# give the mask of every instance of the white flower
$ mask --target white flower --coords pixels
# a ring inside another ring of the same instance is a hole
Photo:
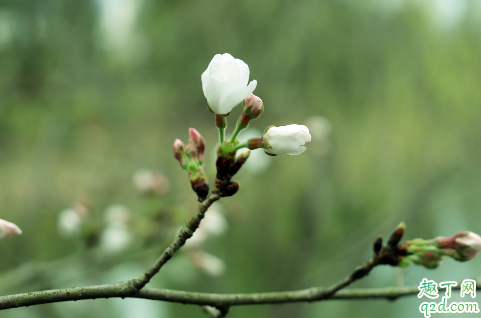
[[[229,225],[227,220],[221,211],[222,207],[220,203],[215,202],[209,209],[206,213],[204,218],[200,224],[198,229],[194,233],[192,237],[188,239],[185,243],[184,248],[189,249],[194,249],[202,246],[209,236],[213,235],[218,236],[225,234],[227,232]],[[181,227],[177,230],[180,231]]]
[[[144,194],[148,194],[153,193],[157,194],[162,195],[168,192],[170,185],[169,179],[160,173],[158,172],[147,169],[138,169],[134,174],[132,180],[135,187],[138,191]]]
[[[299,155],[307,149],[303,145],[307,142],[311,142],[311,136],[307,127],[303,125],[292,124],[287,126],[273,127],[269,128],[267,132],[263,136],[263,140],[266,141],[271,148],[264,148],[265,153],[276,155],[281,154]]]
[[[113,204],[109,206],[105,209],[104,216],[105,220],[109,225],[112,224],[119,224],[124,225],[129,223],[131,219],[131,214],[127,207],[121,204]]]
[[[218,257],[204,251],[196,251],[191,254],[194,266],[210,276],[216,277],[220,276],[224,274],[226,270],[226,265],[224,261]]]
[[[22,234],[22,232],[20,228],[15,224],[2,219],[0,219],[0,240],[3,239],[7,239],[14,235],[18,235]]]
[[[72,208],[61,210],[58,215],[57,227],[59,234],[63,237],[69,238],[70,237],[74,237],[78,236],[81,232],[82,224],[82,219],[80,215],[76,210]]]
[[[211,206],[207,212],[206,212],[205,216],[200,225],[200,228],[205,228],[208,233],[214,235],[221,235],[226,233],[229,227],[228,222],[224,216],[220,211],[222,208],[221,204],[215,201]]]
[[[256,87],[258,81],[252,80],[248,85],[249,75],[249,68],[247,64],[241,60],[235,59],[229,53],[215,55],[208,67],[201,77],[203,90],[209,106],[212,111],[217,114],[227,114],[238,104],[250,95]]]
[[[465,234],[458,236],[455,240],[455,246],[457,251],[464,256],[470,258],[474,258],[481,250],[481,237],[475,233],[471,232],[465,232]]]
[[[129,231],[126,225],[119,223],[115,223],[113,224],[109,224],[102,232],[100,238],[100,246],[105,252],[112,253],[116,253],[121,251],[127,248],[131,244],[132,240],[132,235]]]

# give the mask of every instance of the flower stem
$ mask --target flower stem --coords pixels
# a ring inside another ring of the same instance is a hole
[[[215,116],[216,126],[219,130],[219,136],[221,145],[222,143],[225,139],[225,130],[227,126],[227,122],[226,117],[222,115],[216,114]]]
[[[235,147],[235,149],[236,151],[242,148],[244,148],[248,146],[247,140],[246,142],[240,144]]]
[[[230,141],[231,143],[235,143],[234,142],[238,135],[242,130],[242,128],[238,121],[236,124],[236,126]]]
[[[219,130],[219,135],[220,143],[222,143],[225,139],[225,128],[218,128]]]

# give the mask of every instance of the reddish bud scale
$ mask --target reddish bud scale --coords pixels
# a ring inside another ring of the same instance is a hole
[[[379,236],[376,240],[373,245],[373,250],[375,254],[378,254],[380,251],[382,247],[382,236]]]
[[[398,225],[394,232],[390,237],[387,244],[392,247],[393,247],[397,246],[400,241],[401,240],[405,230],[405,225],[403,221],[400,225]]]
[[[223,197],[231,196],[238,192],[238,191],[240,187],[240,183],[237,181],[233,181],[226,185],[223,190],[222,190],[220,195]]]
[[[234,163],[233,164],[229,169],[227,173],[230,177],[234,176],[240,169],[247,160],[249,156],[250,151],[247,155],[242,154],[236,158]]]
[[[205,200],[209,192],[209,186],[206,179],[202,178],[199,178],[192,182],[191,183],[192,188],[195,193],[196,193],[198,197],[198,201],[201,202]]]
[[[222,179],[226,178],[227,175],[229,170],[232,166],[234,164],[235,160],[226,156],[219,156],[217,159],[216,163],[217,171],[217,177],[218,179]]]

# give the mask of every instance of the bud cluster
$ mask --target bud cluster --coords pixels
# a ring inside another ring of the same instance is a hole
[[[481,237],[473,232],[465,231],[456,234],[450,237],[444,237],[440,236],[431,240],[415,239],[411,241],[408,241],[404,244],[409,255],[407,258],[416,264],[424,266],[431,269],[438,267],[442,262],[445,256],[451,257],[455,260],[463,262],[470,260],[477,256],[481,250]]]
[[[191,187],[198,196],[198,200],[201,202],[206,198],[209,192],[209,187],[207,178],[202,167],[205,161],[204,155],[205,147],[205,141],[198,131],[193,128],[189,128],[189,143],[185,146],[182,140],[176,139],[174,143],[174,156],[179,162],[182,168],[188,172],[188,176],[191,183]]]
[[[296,155],[305,151],[304,143],[311,141],[308,127],[301,125],[291,125],[278,127],[270,126],[266,129],[263,136],[252,138],[241,143],[237,138],[240,132],[248,127],[251,120],[258,118],[264,110],[263,100],[252,93],[257,85],[257,81],[248,82],[250,73],[248,64],[227,54],[216,54],[204,72],[201,76],[202,86],[209,110],[215,114],[215,124],[219,132],[220,145],[217,151],[217,172],[214,192],[222,196],[230,196],[236,193],[240,186],[239,182],[231,180],[245,162],[249,156],[249,152],[237,155],[237,151],[242,148],[253,150],[261,148],[269,155],[287,154]],[[190,141],[186,146],[178,139],[174,142],[174,153],[182,168],[187,171],[193,189],[197,194],[201,202],[207,197],[209,190],[207,179],[203,170],[205,143],[203,139],[195,129],[189,128]],[[243,110],[229,139],[225,139],[225,131],[227,127],[227,119],[233,108],[242,102]]]

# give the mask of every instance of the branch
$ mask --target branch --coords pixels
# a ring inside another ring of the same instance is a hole
[[[200,203],[197,211],[187,223],[185,223],[175,239],[164,251],[151,267],[147,270],[141,278],[131,281],[134,293],[142,289],[150,280],[154,275],[158,273],[161,268],[167,261],[171,259],[176,252],[185,244],[186,240],[193,236],[201,221],[204,217],[207,210],[215,201],[219,200],[220,195],[214,190],[204,201]]]
[[[297,291],[266,293],[225,295],[219,294],[193,293],[180,291],[148,289],[141,290],[158,271],[193,234],[199,225],[208,207],[222,196],[221,188],[226,183],[219,179],[215,188],[205,201],[199,204],[199,209],[189,222],[185,224],[174,241],[162,254],[152,267],[140,278],[114,284],[41,291],[0,297],[0,309],[4,309],[48,303],[75,300],[117,297],[132,297],[152,299],[188,304],[205,305],[217,308],[221,313],[218,317],[222,317],[226,315],[230,306],[235,305],[279,303],[306,301],[318,301],[331,298],[336,292],[368,274],[376,265],[385,264],[398,265],[401,255],[405,254],[405,248],[397,246],[404,232],[405,224],[401,223],[390,237],[387,243],[383,245],[381,236],[376,240],[373,247],[374,254],[365,264],[356,268],[349,276],[328,288],[316,287]],[[230,183],[230,177],[226,180]]]
[[[33,292],[0,297],[0,310],[56,302],[103,298],[122,298],[127,297],[205,306],[209,306],[217,308],[227,308],[231,306],[248,305],[274,304],[300,302],[310,302],[330,299],[335,300],[380,299],[394,300],[401,297],[419,294],[418,286],[377,288],[370,288],[339,290],[332,295],[328,296],[325,289],[321,287],[315,287],[307,289],[294,291],[241,294],[224,294],[189,292],[164,289],[145,288],[136,294],[131,294],[126,281],[115,284],[61,289]],[[477,290],[481,290],[481,277],[477,277]],[[461,281],[452,290],[459,290],[461,286]]]

